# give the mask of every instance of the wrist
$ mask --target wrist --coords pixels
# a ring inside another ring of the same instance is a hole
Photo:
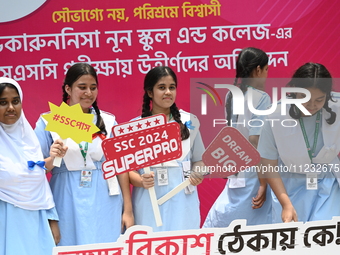
[[[283,209],[289,209],[294,208],[287,194],[285,194],[281,197],[280,202]]]
[[[125,209],[124,207],[123,211],[123,215],[124,214],[132,215],[133,213],[134,212],[130,209]]]
[[[56,158],[54,157],[56,156],[50,155],[49,159],[52,161]]]

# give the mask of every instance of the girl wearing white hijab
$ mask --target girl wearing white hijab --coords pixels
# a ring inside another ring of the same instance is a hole
[[[54,241],[51,229],[55,228],[58,219],[51,191],[45,175],[45,170],[43,158],[39,142],[32,128],[25,117],[22,107],[22,101],[23,97],[21,88],[17,82],[10,78],[0,77],[0,144],[1,148],[0,159],[0,255],[44,255],[51,254],[52,250],[59,238],[58,228],[54,233],[56,239]],[[59,144],[55,144],[51,150],[51,156],[56,148]],[[49,219],[51,225],[50,229]]]

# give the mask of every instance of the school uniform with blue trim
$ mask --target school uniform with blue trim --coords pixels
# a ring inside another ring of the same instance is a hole
[[[271,223],[271,197],[270,188],[268,184],[266,195],[266,201],[260,209],[252,209],[252,198],[256,197],[259,187],[259,181],[255,167],[251,167],[235,175],[229,176],[225,187],[209,211],[202,228],[223,227],[228,227],[233,220],[240,219],[247,219],[247,225],[254,225]],[[251,135],[260,135],[261,130],[261,126],[264,122],[265,116],[261,115],[256,115],[250,112],[248,106],[247,93],[251,90],[252,92],[254,108],[258,110],[266,110],[270,104],[270,98],[268,94],[249,86],[245,94],[245,99],[244,104],[245,114],[237,116],[233,115],[231,119],[232,121],[232,126],[239,130],[248,140]],[[227,101],[228,95],[227,93],[226,99]],[[247,124],[251,121],[250,125]]]
[[[319,128],[317,128],[317,123],[318,113],[311,116],[301,118],[305,129],[306,136],[311,147],[316,143],[314,155],[310,158],[307,148],[300,121],[296,120],[298,124],[294,127],[285,127],[280,124],[277,124],[273,127],[268,123],[263,127],[259,143],[258,149],[262,157],[270,160],[278,160],[281,171],[280,174],[288,195],[298,215],[298,220],[303,222],[321,220],[330,220],[334,216],[340,216],[340,202],[339,204],[340,191],[339,187],[340,181],[340,177],[339,160],[337,156],[340,151],[340,123],[338,120],[340,117],[340,104],[329,102],[329,105],[336,114],[336,120],[331,126],[325,121],[331,116],[324,108],[319,111],[320,115]],[[273,223],[278,223],[282,222],[281,217],[282,207],[273,192]],[[291,119],[285,123],[293,123],[293,119],[289,115],[289,106],[287,106],[287,116],[282,116],[279,104],[277,110],[271,117],[280,120],[275,123],[280,123],[284,119]],[[317,173],[316,179],[317,185],[316,189],[306,189],[310,173]]]
[[[115,242],[121,233],[121,219],[123,208],[123,201],[120,188],[116,177],[107,180],[103,179],[102,164],[105,160],[101,146],[102,140],[99,136],[93,139],[92,143],[88,143],[88,151],[86,155],[86,169],[91,170],[91,182],[87,183],[87,187],[80,185],[82,170],[84,167],[84,159],[78,145],[72,139],[67,139],[68,150],[61,163],[61,167],[54,167],[52,171],[52,176],[50,183],[59,216],[59,225],[61,236],[60,246],[71,245],[79,245],[97,243]],[[48,156],[51,144],[60,137],[54,132],[45,131],[46,123],[41,116],[36,125],[35,131],[40,142],[44,156]],[[116,123],[114,115],[101,111],[101,117],[103,118],[108,135],[110,138],[112,128]],[[96,123],[96,114],[93,108],[91,113],[95,115],[93,122]],[[82,141],[82,146],[84,149],[86,145]]]
[[[154,231],[166,231],[177,230],[196,229],[200,228],[200,204],[198,196],[197,188],[189,184],[189,187],[181,191],[174,196],[159,207],[163,225],[157,228],[148,190],[141,187],[133,187],[132,199],[135,221],[135,225],[142,225],[151,226]],[[181,119],[183,123],[191,121],[189,128],[190,134],[189,138],[182,142],[182,157],[179,159],[152,166],[149,169],[155,173],[154,179],[155,181],[155,192],[158,199],[165,195],[185,180],[184,175],[185,162],[193,163],[202,160],[202,155],[204,151],[204,147],[199,130],[199,122],[196,116],[180,109]],[[157,168],[166,168],[168,175],[168,185],[158,185],[158,181]],[[138,169],[139,174],[143,174],[145,169]]]
[[[0,255],[41,255],[52,254],[52,250],[55,245],[54,241],[48,220],[58,220],[52,195],[45,173],[44,163],[39,142],[32,128],[25,117],[22,109],[20,118],[13,124],[9,125],[0,122],[0,143],[2,147],[0,155]],[[23,98],[21,89],[18,83],[11,79],[2,77],[0,83],[9,83],[14,85],[18,90],[21,102]]]

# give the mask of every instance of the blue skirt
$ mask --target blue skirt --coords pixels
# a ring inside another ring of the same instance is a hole
[[[25,210],[8,203],[0,200],[0,255],[48,255],[52,254],[53,247],[55,246],[54,240],[48,222],[48,210]]]
[[[170,199],[161,205],[159,207],[163,225],[158,227],[156,225],[155,219],[148,190],[141,187],[133,187],[132,199],[134,212],[135,222],[136,225],[144,225],[152,227],[154,232],[159,231],[172,231],[176,230],[199,229],[200,225],[200,205],[196,186],[191,194],[186,194],[184,189],[182,190]],[[183,182],[183,171],[181,167],[168,167],[168,185],[160,186],[156,183],[158,179],[157,172],[152,166],[150,170],[155,172],[155,190],[157,199],[161,198],[179,184]],[[138,173],[142,174],[144,173],[144,169],[140,169]]]
[[[340,205],[339,201],[340,195],[340,191],[338,182],[332,172],[321,173],[318,177],[318,189],[314,190],[306,190],[306,175],[287,172],[281,174],[282,179],[289,197],[298,215],[298,221],[306,222],[308,221],[331,220],[335,216],[340,216]],[[273,223],[281,223],[282,219],[281,218],[282,208],[276,196],[273,193]]]
[[[229,188],[229,180],[224,189],[211,208],[207,216],[203,225],[204,228],[223,227],[228,227],[233,220],[240,219],[247,219],[247,225],[251,225],[268,224],[272,222],[271,194],[269,184],[267,188],[266,200],[262,207],[258,209],[252,209],[252,198],[256,196],[259,188],[259,181],[256,172],[245,172],[245,179],[246,183],[245,187],[237,188]]]
[[[61,235],[61,239],[58,246],[82,245],[86,244],[101,243],[116,242],[121,233],[121,222],[123,207],[122,194],[110,196],[107,182],[103,177],[103,173],[101,169],[101,161],[99,162],[94,162],[98,169],[92,170],[92,186],[88,188],[80,187],[81,171],[68,171],[63,161],[60,168],[56,167],[52,170],[52,176],[50,184],[59,218],[59,226]]]

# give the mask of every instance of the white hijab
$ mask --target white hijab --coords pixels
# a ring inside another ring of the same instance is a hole
[[[39,142],[32,128],[26,118],[22,109],[20,118],[13,125],[7,125],[0,122],[0,146],[1,150],[0,157],[0,199],[23,209],[32,210],[49,209],[54,207],[54,203],[51,191],[45,175],[45,170],[37,165],[34,166],[33,170],[29,170],[27,161],[42,161],[43,157]],[[0,77],[0,83],[9,83],[15,86],[18,91],[22,103],[23,97],[22,90],[17,82],[10,78]]]

